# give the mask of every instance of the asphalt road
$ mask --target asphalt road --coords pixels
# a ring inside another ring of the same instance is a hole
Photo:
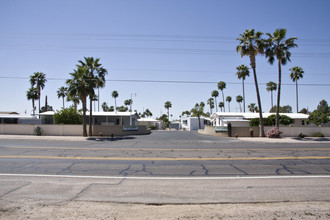
[[[49,137],[17,138],[13,139],[9,136],[0,138],[0,173],[31,174],[78,175],[111,176],[178,176],[182,177],[205,176],[226,176],[291,175],[330,175],[330,141],[314,141],[314,143],[301,141],[291,141],[279,143],[266,141],[255,141],[199,135],[195,132],[155,132],[150,135],[144,136],[131,136],[111,139],[111,138],[63,138]]]
[[[287,139],[282,140],[225,138],[200,135],[195,132],[155,132],[147,136],[132,136],[112,139],[108,138],[52,137],[0,136],[0,202],[13,202],[26,199],[41,200],[72,201],[70,200],[152,203],[212,203],[307,201],[329,201],[330,195],[330,143],[328,139],[297,140]]]

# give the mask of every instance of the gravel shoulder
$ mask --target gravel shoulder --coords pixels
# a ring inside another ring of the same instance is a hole
[[[164,205],[142,204],[118,203],[75,201],[60,203],[53,201],[37,201],[25,200],[12,204],[0,200],[0,219],[92,219],[144,219],[209,219],[330,219],[330,202],[292,202],[270,203],[253,203],[231,204],[207,204],[199,205],[195,204],[187,205]]]

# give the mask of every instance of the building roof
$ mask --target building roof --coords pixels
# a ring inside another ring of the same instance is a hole
[[[124,116],[137,115],[137,113],[135,112],[92,112],[93,116]],[[39,114],[42,116],[52,116],[56,113],[53,111],[49,111],[45,112]],[[89,112],[86,112],[86,115],[89,115]]]
[[[137,120],[139,121],[152,122],[158,122],[160,121],[152,118],[141,118]]]
[[[246,113],[228,112],[215,112],[211,117],[211,119],[213,119],[217,117],[229,117],[233,118],[234,117],[238,117],[242,118],[247,119],[259,118],[259,113]],[[280,115],[285,115],[293,119],[308,119],[309,115],[301,113],[280,113]],[[271,115],[276,114],[274,113],[262,113],[263,117],[266,118]]]
[[[11,114],[0,114],[0,118],[11,118],[26,119],[36,119],[36,116],[28,115]]]

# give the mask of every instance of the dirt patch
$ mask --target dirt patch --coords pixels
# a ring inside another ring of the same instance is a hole
[[[172,220],[185,219],[330,219],[330,202],[287,202],[283,203],[227,204],[178,205],[159,205],[133,204],[98,202],[72,201],[64,203],[58,203],[50,201],[39,202],[31,201],[21,201],[18,203],[8,203],[2,200],[0,203],[0,219],[94,219],[115,219],[119,220],[126,219],[168,219]]]

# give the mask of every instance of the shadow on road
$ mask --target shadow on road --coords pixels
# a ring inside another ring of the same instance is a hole
[[[86,139],[89,141],[100,141],[98,142],[107,141],[112,141],[110,142],[114,141],[129,140],[135,139],[135,137],[130,136],[127,136],[123,137],[90,137]]]
[[[295,137],[297,138],[293,138],[291,139],[302,141],[316,141],[320,142],[325,141],[330,141],[330,138],[325,137],[315,138],[308,138],[310,137],[303,138]]]

